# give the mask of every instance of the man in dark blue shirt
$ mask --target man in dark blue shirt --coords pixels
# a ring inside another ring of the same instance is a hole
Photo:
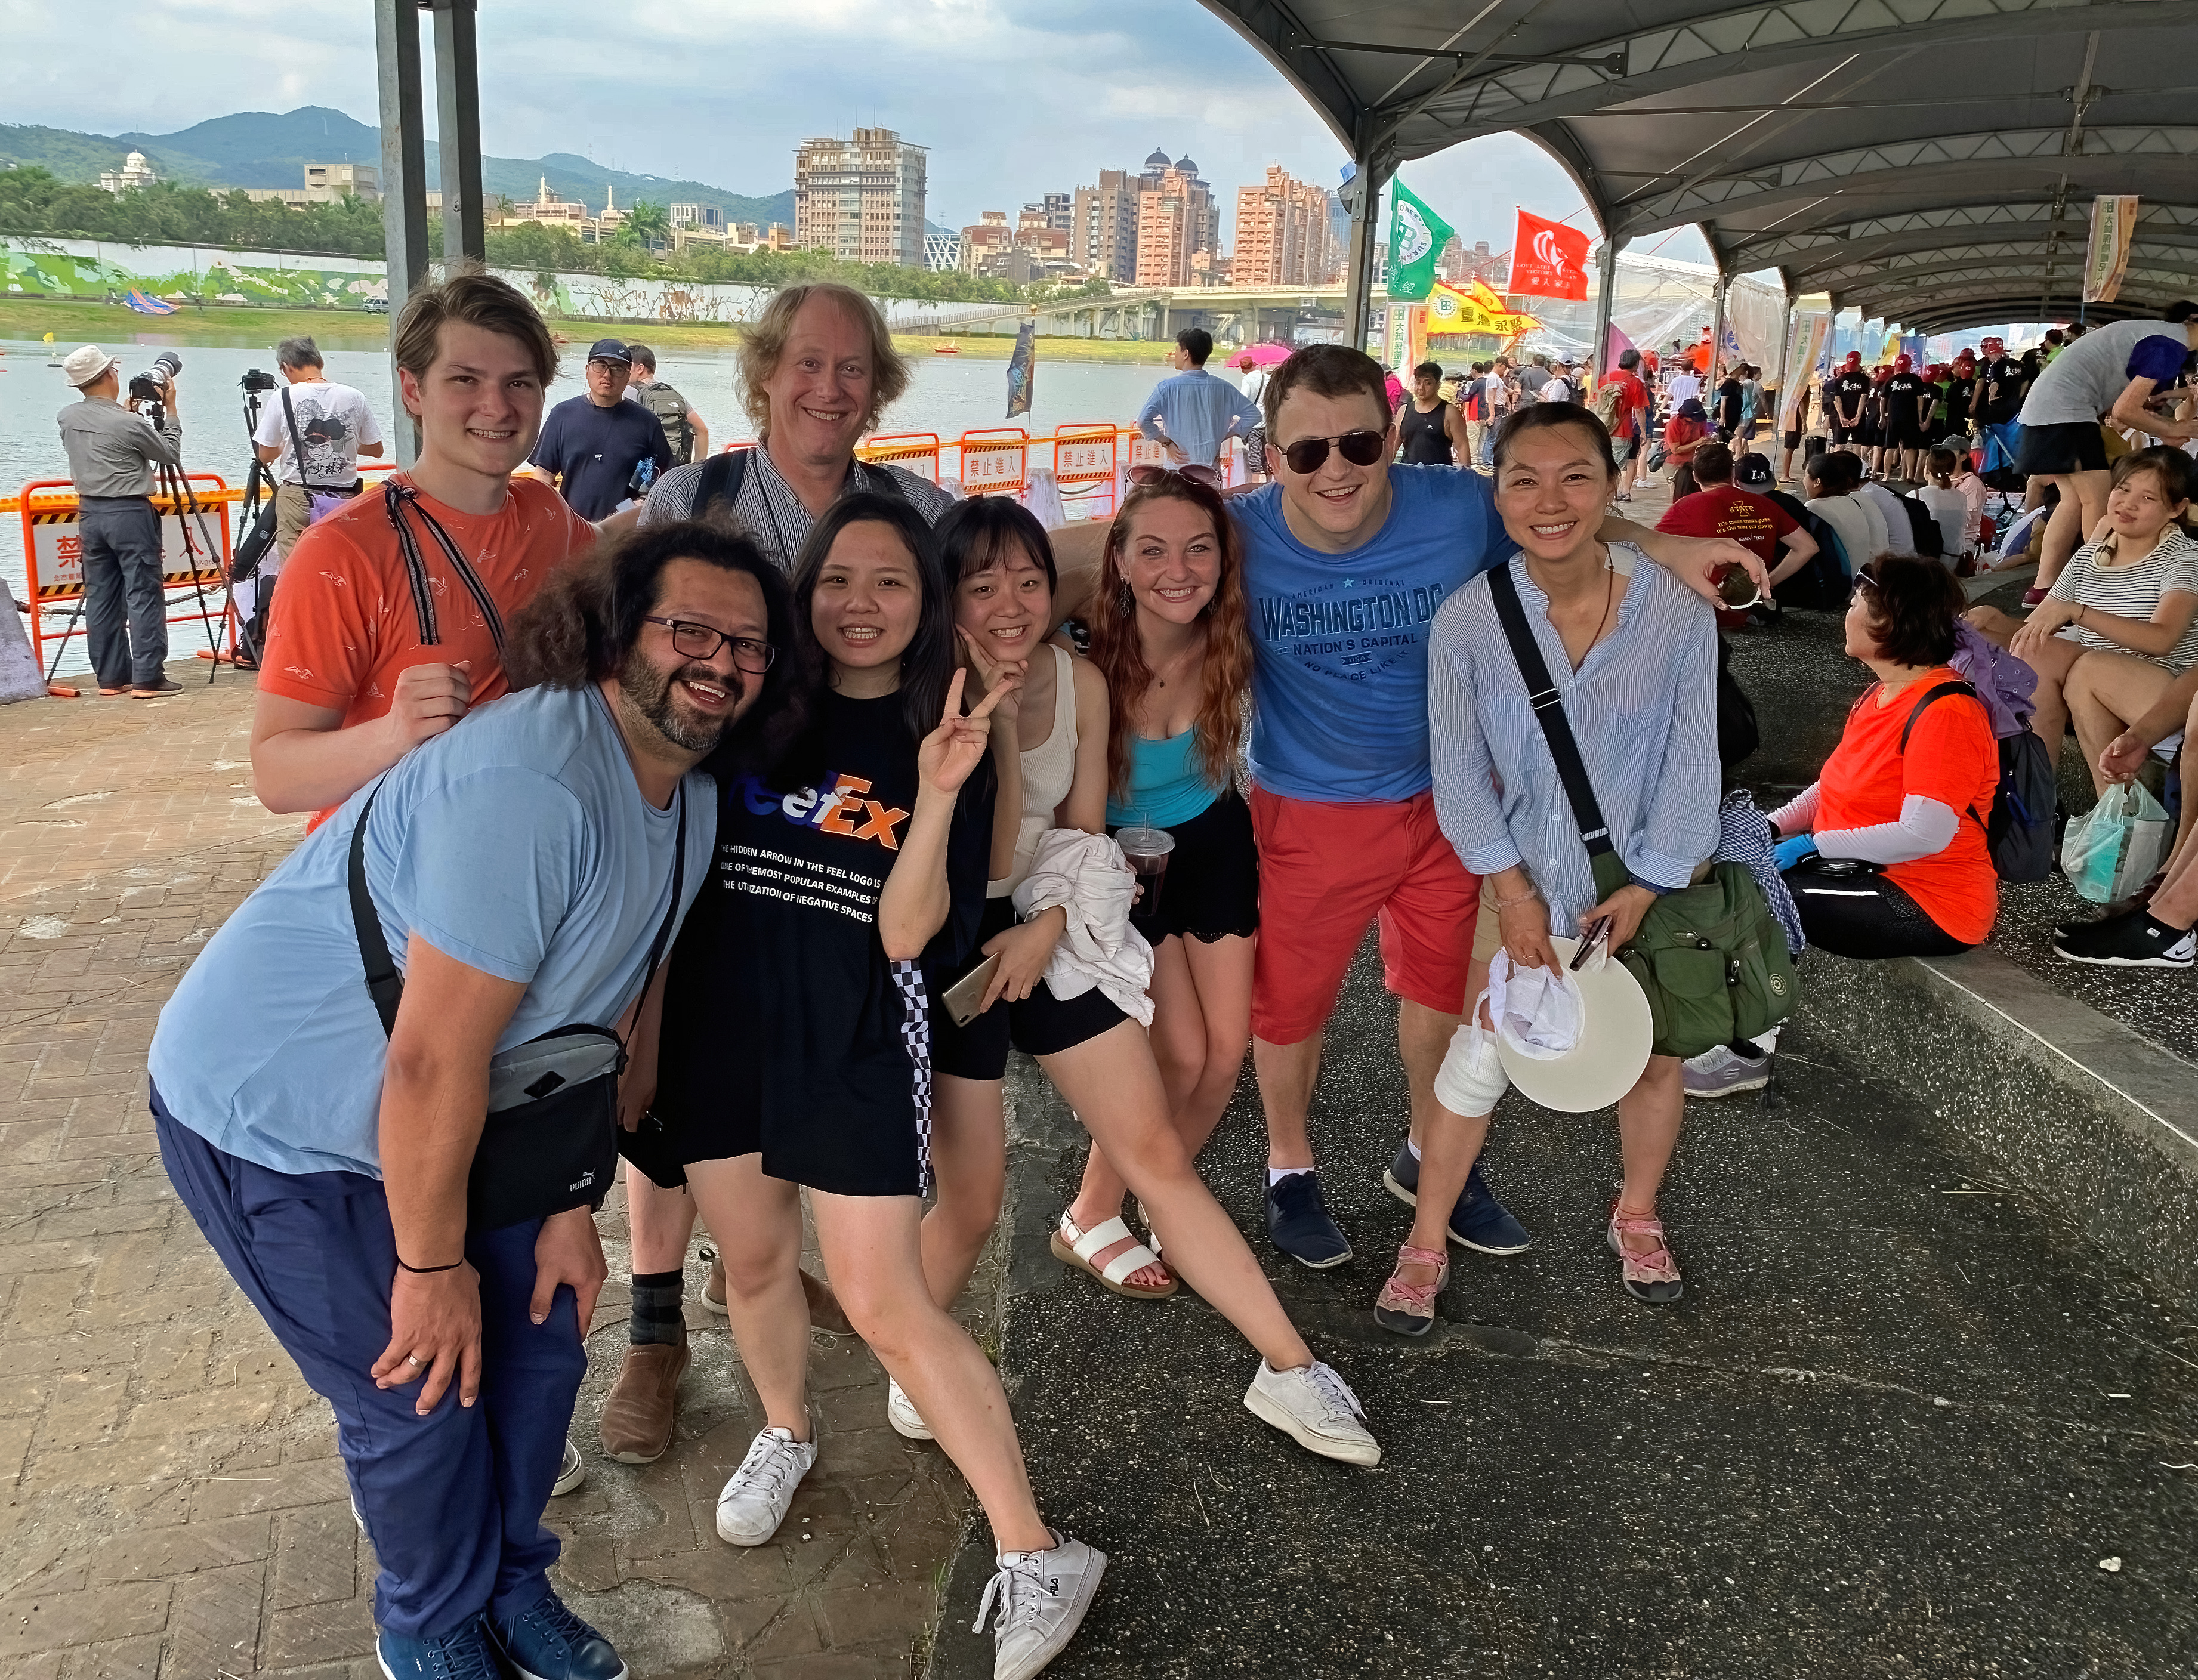
[[[556,483],[566,502],[584,518],[600,522],[628,499],[636,470],[644,460],[652,462],[650,477],[674,465],[677,460],[660,421],[645,408],[624,399],[632,366],[625,344],[608,338],[592,345],[586,368],[588,393],[561,402],[548,416],[526,470]]]

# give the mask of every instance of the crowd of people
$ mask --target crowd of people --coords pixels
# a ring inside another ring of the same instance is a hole
[[[1779,492],[1750,436],[1773,416],[1752,369],[1731,369],[1686,456],[1693,489],[1652,529],[1621,512],[1655,439],[1654,368],[1630,352],[1609,374],[1496,358],[1449,386],[1433,363],[1399,396],[1374,359],[1341,345],[1299,348],[1246,395],[1203,370],[1212,341],[1193,330],[1143,418],[1168,463],[1133,468],[1114,516],[1049,531],[1011,499],[970,497],[855,454],[910,377],[875,304],[830,283],[776,294],[739,352],[753,449],[710,454],[704,421],[670,387],[627,398],[643,346],[594,344],[585,393],[544,413],[557,349],[520,293],[464,270],[410,294],[394,340],[419,458],[380,489],[315,510],[276,594],[252,736],[256,788],[270,809],[313,813],[313,832],[212,939],[162,1014],[150,1055],[153,1111],[168,1173],[209,1241],[335,1416],[357,1514],[381,1561],[375,1608],[385,1673],[619,1680],[625,1664],[551,1589],[545,1503],[586,1474],[572,1421],[605,1262],[594,1220],[624,1156],[631,1253],[627,1345],[596,1428],[607,1456],[648,1463],[670,1449],[689,1357],[683,1274],[697,1219],[763,1425],[716,1502],[725,1543],[770,1544],[822,1453],[807,1375],[812,1328],[862,1336],[886,1369],[890,1426],[949,1455],[991,1526],[997,1675],[1033,1676],[1074,1636],[1108,1563],[1039,1509],[999,1375],[951,1315],[1003,1207],[1007,1053],[1028,1054],[1091,1136],[1051,1251],[1095,1286],[1142,1301],[1192,1287],[1248,1345],[1246,1410],[1311,1454],[1359,1468],[1381,1462],[1375,1416],[1299,1328],[1196,1166],[1250,1056],[1266,1132],[1265,1234],[1282,1255],[1324,1271],[1355,1252],[1324,1199],[1312,1116],[1327,1026],[1369,924],[1397,1009],[1398,1147],[1383,1182],[1414,1213],[1369,1312],[1384,1330],[1425,1334],[1459,1247],[1502,1256],[1532,1245],[1482,1165],[1498,1097],[1549,1077],[1508,1052],[1612,1066],[1621,1184],[1602,1218],[1619,1288],[1650,1304],[1680,1297],[1684,1269],[1658,1203],[1690,1095],[1763,1085],[1805,943],[1859,959],[1967,949],[1993,923],[2004,737],[2073,724],[2103,778],[2125,776],[2198,712],[2198,545],[2182,532],[2188,456],[2150,448],[2114,467],[2103,518],[2025,625],[1971,619],[1949,565],[1902,547],[1855,453],[1809,456],[1806,502]],[[1866,687],[1818,781],[1772,812],[1740,789],[1719,617],[1806,584],[1835,590]],[[2198,875],[2178,849],[2141,926],[2198,923]],[[1645,996],[1637,1044],[1586,1003],[1620,968]],[[1224,497],[1212,462],[1229,435],[1259,437],[1264,482]],[[801,1270],[805,1198],[829,1282]],[[1971,517],[1957,463],[1918,461]],[[1744,979],[1704,990],[1687,978],[1704,957]],[[251,1055],[223,1027],[243,1007],[258,1025]]]

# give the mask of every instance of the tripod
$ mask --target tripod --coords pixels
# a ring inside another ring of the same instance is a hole
[[[264,622],[266,615],[261,602],[263,549],[256,549],[247,569],[239,573],[237,555],[256,529],[264,496],[272,501],[278,488],[272,467],[260,460],[257,451],[257,433],[261,411],[260,393],[248,383],[242,389],[243,417],[251,453],[247,477],[235,530],[235,548],[222,568],[224,590],[224,622],[235,613],[236,585],[241,582],[252,582],[253,605],[252,614],[237,619],[236,657],[257,667],[260,648],[253,625]]]
[[[205,528],[205,511],[200,505],[188,478],[179,468],[160,464],[155,467],[155,498],[165,497],[177,517],[193,588],[209,643],[209,687],[219,670],[219,638],[201,576],[210,564],[225,575],[227,568],[219,558],[218,547]],[[157,430],[160,420],[155,406],[153,423]],[[199,526],[197,539],[193,538],[193,524]],[[225,601],[224,621],[228,618]]]

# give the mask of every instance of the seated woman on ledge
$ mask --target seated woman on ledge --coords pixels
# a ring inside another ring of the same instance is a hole
[[[1997,914],[1997,878],[1986,840],[1999,770],[1997,747],[1986,709],[1973,690],[1933,696],[1933,689],[1964,681],[1950,666],[1964,596],[1959,584],[1936,560],[1883,556],[1858,573],[1846,621],[1846,652],[1868,666],[1876,679],[1851,709],[1842,738],[1814,784],[1770,817],[1781,863],[1810,945],[1852,959],[1956,954],[1988,936]]]

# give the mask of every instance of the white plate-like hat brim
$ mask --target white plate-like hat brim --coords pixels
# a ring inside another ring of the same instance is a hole
[[[1570,1051],[1552,1059],[1537,1059],[1514,1052],[1497,1034],[1497,1055],[1513,1085],[1536,1104],[1557,1112],[1587,1113],[1609,1107],[1632,1088],[1645,1068],[1653,1046],[1653,1019],[1649,1004],[1637,981],[1621,963],[1611,959],[1596,972],[1574,974],[1583,1002],[1583,1026],[1579,1043]],[[1550,943],[1561,962],[1568,962],[1578,946],[1577,939],[1553,937]]]

